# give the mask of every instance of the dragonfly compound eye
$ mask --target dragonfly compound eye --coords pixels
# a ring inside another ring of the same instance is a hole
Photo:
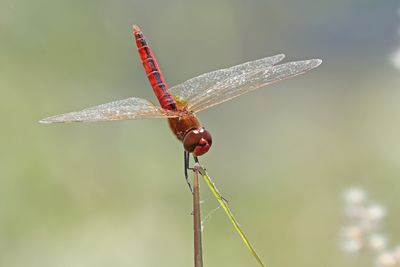
[[[194,129],[189,131],[185,136],[183,142],[185,150],[189,152],[193,153],[194,156],[200,156],[206,153],[210,148],[212,143],[212,139],[211,135],[208,131],[203,128],[199,128],[201,129]]]

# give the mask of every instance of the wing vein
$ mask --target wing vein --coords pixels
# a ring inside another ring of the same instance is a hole
[[[173,111],[166,110],[156,106],[144,99],[131,97],[131,98],[115,101],[81,110],[76,112],[71,112],[50,117],[41,120],[40,123],[55,123],[78,122],[88,122],[105,121],[122,120],[146,118],[159,118],[178,117]]]

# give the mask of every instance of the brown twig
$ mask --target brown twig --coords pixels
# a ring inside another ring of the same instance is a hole
[[[198,169],[195,165],[194,171],[193,190],[193,214],[194,236],[194,266],[197,267],[202,267],[203,265],[202,252],[202,232],[200,208],[200,197],[199,192],[198,173]]]

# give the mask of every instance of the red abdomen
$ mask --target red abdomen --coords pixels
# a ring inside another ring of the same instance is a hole
[[[172,110],[177,110],[177,104],[170,92],[165,82],[162,74],[151,50],[144,38],[144,37],[138,26],[134,25],[134,34],[139,54],[143,64],[147,77],[160,104],[162,108]]]

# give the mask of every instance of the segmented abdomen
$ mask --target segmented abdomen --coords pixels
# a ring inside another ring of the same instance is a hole
[[[173,110],[177,109],[177,105],[167,86],[165,82],[162,74],[151,50],[151,49],[147,44],[141,31],[138,26],[134,25],[134,34],[139,54],[141,59],[148,79],[152,87],[155,94],[159,101],[162,108],[166,109]]]

